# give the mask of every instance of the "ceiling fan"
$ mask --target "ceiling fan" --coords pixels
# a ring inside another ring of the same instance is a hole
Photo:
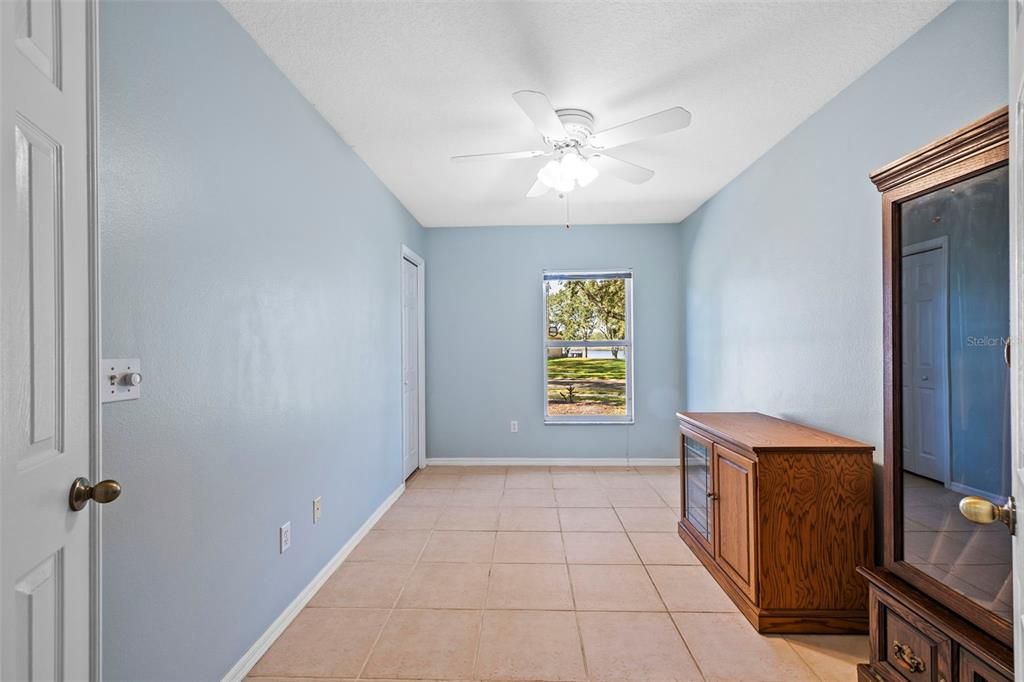
[[[546,149],[453,156],[451,161],[460,162],[486,160],[509,160],[554,157],[538,171],[536,181],[527,193],[526,197],[538,197],[553,189],[562,194],[590,184],[600,173],[607,173],[634,184],[645,183],[654,176],[654,171],[609,155],[605,151],[624,145],[687,127],[691,120],[691,113],[682,107],[675,107],[598,132],[593,131],[593,114],[581,109],[554,109],[546,95],[538,91],[523,90],[513,93],[513,98],[535,125],[546,145]]]

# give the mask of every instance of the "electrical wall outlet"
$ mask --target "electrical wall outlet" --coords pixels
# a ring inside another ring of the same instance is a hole
[[[279,537],[280,553],[282,554],[290,548],[291,536],[290,521],[280,527],[279,532]]]
[[[519,424],[517,420],[512,420],[510,423],[510,431],[513,433],[518,433],[519,429]]]
[[[313,499],[313,523],[316,524],[319,522],[321,514],[322,504],[322,497],[319,496]]]

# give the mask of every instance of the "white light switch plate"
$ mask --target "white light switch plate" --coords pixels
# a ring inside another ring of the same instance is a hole
[[[138,358],[130,359],[117,358],[119,359],[102,359],[98,375],[100,395],[103,403],[138,399],[141,395],[141,362]],[[130,379],[134,376],[138,376],[138,382],[133,383]]]

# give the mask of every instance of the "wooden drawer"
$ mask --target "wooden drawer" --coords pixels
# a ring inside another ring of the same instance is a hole
[[[966,649],[959,649],[959,673],[958,678],[959,682],[1012,682],[1011,678],[1005,676]]]
[[[870,663],[858,665],[858,677],[861,682],[904,682],[908,680],[930,680],[936,682],[1013,682],[1013,651],[904,581],[893,573],[882,568],[859,570],[869,580]],[[920,659],[923,670],[909,671],[911,656]],[[897,657],[897,644],[902,655]]]
[[[872,588],[870,607],[872,618],[876,624],[871,633],[872,661],[873,667],[889,679],[916,682],[949,682],[954,679],[951,674],[952,650],[952,641],[939,630],[895,601],[891,601],[883,594]]]

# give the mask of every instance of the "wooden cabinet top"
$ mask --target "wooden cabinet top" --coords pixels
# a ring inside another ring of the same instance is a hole
[[[874,447],[858,441],[754,412],[685,412],[677,414],[681,426],[694,428],[724,442],[739,447],[755,454],[771,452],[812,452],[873,451]]]

